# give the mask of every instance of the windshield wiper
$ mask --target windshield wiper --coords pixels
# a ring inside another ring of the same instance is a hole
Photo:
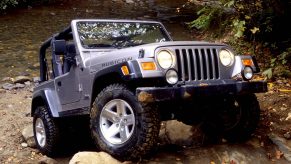
[[[85,45],[87,49],[88,48],[101,48],[99,47],[104,48],[116,48],[114,46],[110,44],[105,44],[102,43],[98,44],[89,44]]]
[[[125,45],[127,46],[125,47],[132,47],[142,45],[147,43],[129,43]]]

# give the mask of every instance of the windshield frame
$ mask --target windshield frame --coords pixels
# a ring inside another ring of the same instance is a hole
[[[73,32],[75,37],[74,38],[75,42],[77,43],[78,47],[81,51],[100,50],[107,50],[118,49],[118,47],[96,47],[88,48],[82,45],[84,44],[81,43],[80,37],[77,26],[78,21],[79,22],[99,22],[122,23],[140,23],[153,24],[157,24],[160,26],[162,35],[164,35],[166,38],[167,36],[166,41],[173,41],[171,37],[168,32],[164,26],[161,22],[154,21],[150,21],[132,20],[123,20],[105,19],[83,19],[79,20],[73,20],[71,24],[72,24]],[[121,47],[124,48],[128,48],[126,47]]]

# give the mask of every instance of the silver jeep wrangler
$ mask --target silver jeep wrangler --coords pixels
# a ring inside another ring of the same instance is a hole
[[[89,121],[84,126],[89,128],[92,138],[98,149],[106,152],[120,159],[135,159],[143,157],[153,149],[157,142],[161,120],[176,119],[190,125],[199,124],[204,132],[210,135],[223,137],[230,141],[241,141],[248,138],[254,131],[259,120],[260,111],[259,104],[254,93],[267,91],[266,82],[252,80],[254,74],[260,72],[256,60],[251,56],[238,56],[228,45],[204,42],[190,41],[173,41],[169,34],[161,23],[153,21],[81,19],[72,21],[70,26],[63,31],[54,35],[42,44],[39,54],[40,66],[40,84],[34,88],[31,111],[33,122],[35,141],[40,152],[49,156],[55,155],[61,147],[61,143],[67,138],[62,138],[62,134],[69,126],[61,120],[71,120],[68,118],[78,118],[71,122],[78,124],[79,118],[85,118]]]

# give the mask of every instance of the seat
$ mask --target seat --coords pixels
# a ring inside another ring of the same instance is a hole
[[[53,39],[51,42],[52,48],[52,61],[54,73],[54,77],[57,77],[63,74],[63,64],[62,57],[65,53],[66,55],[66,41],[64,40],[57,40]]]
[[[63,72],[66,73],[70,71],[71,66],[75,64],[76,49],[74,44],[72,43],[70,43],[66,45],[66,54],[64,55],[64,59]]]

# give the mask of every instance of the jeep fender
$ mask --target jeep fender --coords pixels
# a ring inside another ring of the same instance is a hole
[[[92,87],[91,104],[97,94],[105,87],[113,82],[116,83],[122,81],[122,82],[126,82],[142,78],[142,74],[138,63],[136,60],[130,60],[132,61],[128,61],[111,66],[104,69],[98,72],[94,75],[94,78]],[[121,67],[126,65],[129,71],[129,75],[124,75],[122,72]],[[109,82],[108,79],[111,79]]]
[[[134,79],[141,78],[142,76],[142,75],[138,62],[135,60],[130,60],[132,61],[128,61],[111,66],[104,69],[95,74],[94,81],[98,80],[99,78],[109,74],[118,74],[122,80],[127,81]],[[128,69],[130,74],[128,75],[124,75],[122,72],[121,67],[123,66],[127,66]]]
[[[48,110],[52,117],[59,117],[59,111],[61,111],[61,105],[58,99],[57,93],[55,91],[48,89],[44,89],[46,90],[40,90],[34,93],[32,98],[31,111],[31,116],[33,116],[36,108],[38,107],[36,106],[43,106],[43,105],[47,106]]]

